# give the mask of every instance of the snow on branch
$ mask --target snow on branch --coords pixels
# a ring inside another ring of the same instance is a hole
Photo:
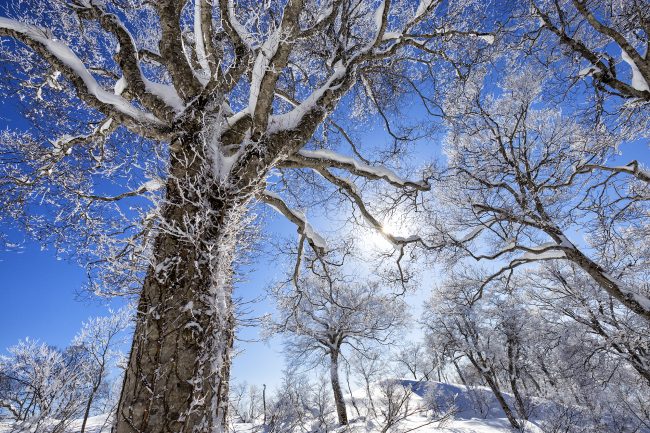
[[[72,152],[73,147],[86,144],[96,140],[102,142],[120,125],[111,118],[107,118],[100,122],[98,126],[94,128],[92,132],[88,134],[84,134],[73,136],[65,135],[55,140],[51,141],[53,148],[50,161],[39,170],[43,173],[48,174],[53,170],[55,165]],[[102,160],[101,154],[98,156],[91,151],[89,153],[97,164],[101,164]]]
[[[359,161],[351,157],[346,156],[327,149],[313,150],[308,150],[302,149],[290,157],[289,160],[307,168],[316,168],[323,167],[343,169],[351,173],[368,179],[375,180],[384,179],[393,186],[401,188],[408,187],[423,191],[431,189],[426,181],[421,181],[417,182],[404,179],[391,170],[383,166],[373,166]]]
[[[260,195],[260,199],[284,216],[297,226],[300,234],[306,237],[310,245],[315,252],[320,253],[324,252],[327,248],[327,244],[324,238],[317,233],[309,223],[303,213],[290,208],[279,195],[271,191],[265,190]]]
[[[535,247],[530,247],[517,244],[513,242],[497,252],[490,254],[475,255],[470,252],[470,254],[476,261],[485,260],[494,260],[512,252],[521,251],[525,253],[520,258],[520,260],[535,260],[557,258],[564,258],[566,257],[563,251],[567,246],[553,242],[546,243]]]
[[[544,230],[548,229],[547,225],[542,221],[532,218],[532,216],[524,215],[516,215],[506,209],[496,207],[485,204],[477,203],[472,204],[472,208],[476,211],[477,215],[490,214],[502,220],[529,226]]]
[[[138,188],[134,190],[129,191],[113,196],[107,196],[93,195],[87,194],[80,192],[75,192],[81,197],[93,201],[110,202],[114,202],[119,201],[126,198],[140,196],[148,192],[152,192],[161,189],[164,185],[159,179],[153,179],[148,181],[143,184]]]
[[[0,17],[0,36],[11,36],[29,46],[55,68],[60,70],[71,81],[78,91],[78,96],[91,106],[118,120],[130,129],[148,137],[161,137],[161,130],[164,125],[162,121],[152,114],[141,110],[135,107],[122,97],[102,88],[83,63],[69,47],[60,41],[48,37],[46,32],[37,27],[4,17]]]
[[[641,167],[638,161],[634,160],[629,163],[625,165],[621,166],[611,167],[602,165],[594,164],[588,164],[580,168],[580,172],[582,173],[594,170],[600,170],[607,171],[615,173],[624,173],[632,175],[638,179],[647,183],[650,183],[650,172],[649,172]]]
[[[482,297],[483,291],[490,283],[504,274],[513,272],[518,267],[523,265],[541,261],[555,260],[567,258],[562,250],[547,248],[532,252],[528,252],[521,256],[512,260],[507,264],[496,271],[483,280],[473,301],[476,301]]]
[[[221,14],[224,27],[230,38],[233,43],[238,46],[244,46],[252,50],[256,44],[256,40],[239,21],[236,16],[234,3],[233,0],[220,0],[220,9],[227,12]]]
[[[334,0],[329,4],[325,8],[320,10],[315,24],[311,27],[307,29],[302,31],[299,36],[301,38],[307,38],[312,36],[319,31],[323,31],[336,18],[338,9],[342,2],[342,0]]]
[[[93,4],[77,11],[80,16],[89,19],[96,19],[106,31],[112,34],[119,43],[119,50],[115,57],[123,73],[124,78],[129,89],[143,104],[147,108],[161,118],[170,120],[184,109],[184,103],[173,87],[148,80],[142,73],[139,63],[139,51],[131,33],[117,15],[105,11],[99,6]]]
[[[312,121],[311,116],[318,111],[324,118],[328,112],[327,108],[331,105],[351,87],[354,82],[350,69],[339,60],[334,66],[334,71],[326,81],[293,109],[289,112],[277,115],[271,115],[269,123],[269,132],[276,133],[289,130],[299,130],[304,123]],[[346,86],[342,83],[347,79]]]
[[[595,31],[612,39],[622,50],[623,60],[630,59],[631,63],[633,81],[629,85],[617,77],[614,62],[609,54],[592,49],[582,40],[567,30],[560,18],[559,24],[554,24],[549,14],[545,13],[535,2],[531,4],[536,14],[541,20],[544,28],[556,35],[563,45],[590,63],[590,67],[584,69],[580,72],[590,71],[590,75],[593,79],[611,89],[624,98],[632,98],[646,101],[650,100],[650,91],[646,89],[647,83],[646,77],[650,76],[650,68],[628,41],[618,32],[612,28],[605,25],[596,18],[583,2],[573,0],[573,4],[577,10]],[[643,71],[637,68],[642,64]]]
[[[214,62],[216,62],[216,54],[212,45],[212,34],[211,30],[212,24],[212,3],[205,0],[196,0],[194,7],[194,22],[195,50],[198,63],[205,77],[210,77],[214,68]]]
[[[369,44],[369,49],[376,47],[383,41],[387,26],[390,8],[390,0],[383,0],[381,4],[377,8],[374,13],[375,37],[373,41]]]

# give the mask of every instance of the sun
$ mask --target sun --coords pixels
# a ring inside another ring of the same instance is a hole
[[[403,215],[392,215],[391,217],[385,218],[382,222],[381,229],[370,227],[364,229],[364,233],[360,236],[362,240],[362,248],[369,251],[378,251],[394,249],[395,245],[389,239],[390,236],[407,236],[413,233],[409,233],[409,228],[406,219]]]

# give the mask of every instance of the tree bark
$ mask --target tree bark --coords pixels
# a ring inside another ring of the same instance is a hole
[[[338,374],[338,356],[339,354],[337,350],[330,351],[330,376],[334,397],[339,425],[347,425],[348,421],[347,412]]]
[[[579,250],[575,248],[564,249],[564,251],[568,259],[572,261],[582,268],[585,272],[611,296],[616,299],[632,311],[645,319],[650,322],[650,306],[647,305],[648,300],[640,294],[636,295],[631,291],[627,290],[614,278],[605,272],[603,268],[593,261]]]
[[[266,395],[266,384],[263,384],[262,398],[263,404],[263,425],[266,426],[267,422],[267,414]]]
[[[500,389],[500,387],[492,370],[483,363],[479,363],[473,356],[467,355],[468,358],[473,365],[486,382],[500,405],[512,427],[517,430],[521,430],[522,428],[521,424],[513,412]]]
[[[101,385],[102,380],[101,379],[101,375],[103,375],[103,366],[100,373],[100,377],[97,381],[93,386],[87,400],[81,425],[80,429],[80,433],[85,433],[86,424],[90,414],[90,412],[95,395],[99,389]]]
[[[519,355],[519,342],[516,336],[509,334],[507,338],[508,372],[510,387],[515,400],[517,409],[519,416],[525,420],[528,420],[528,411],[524,399],[519,391],[518,382],[520,379],[519,369],[517,365],[517,359]]]
[[[215,433],[223,431],[227,414],[231,351],[234,337],[231,270],[235,245],[233,223],[233,203],[213,174],[211,160],[201,143],[200,134],[195,134],[189,138],[181,138],[171,143],[170,172],[159,233],[154,246],[153,261],[146,275],[138,306],[135,334],[117,412],[113,433]]]

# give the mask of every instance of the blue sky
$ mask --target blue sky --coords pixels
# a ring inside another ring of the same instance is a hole
[[[82,299],[78,296],[85,278],[84,269],[78,265],[57,258],[53,251],[41,248],[39,244],[27,241],[19,248],[0,252],[0,297],[3,309],[0,318],[0,353],[23,338],[29,337],[60,347],[66,346],[80,328],[81,322],[92,316],[106,314],[108,306],[119,306],[123,300]],[[269,343],[261,341],[238,343],[238,347],[245,350],[235,358],[233,368],[233,378],[237,381],[246,381],[251,384],[267,384],[271,389],[279,384],[284,362],[281,353],[281,341],[277,339]],[[260,295],[272,280],[281,276],[285,262],[276,255],[261,254],[247,278],[237,289],[237,294],[249,300]],[[633,159],[638,159],[646,164],[650,163],[647,139],[622,145],[619,163],[626,163]],[[295,227],[279,215],[269,213],[270,218],[265,225],[273,235],[291,239],[295,238]],[[416,317],[422,301],[430,291],[431,278],[424,279],[430,283],[411,299]],[[260,315],[274,311],[270,300],[263,300],[252,306],[252,315]],[[256,329],[243,329],[240,335],[244,340],[255,340],[258,336]],[[378,129],[364,138],[382,139]],[[323,226],[323,221],[316,220],[316,225]],[[428,145],[440,149],[435,142]]]
[[[53,251],[41,248],[37,243],[28,241],[20,248],[0,252],[0,304],[2,308],[0,316],[0,353],[23,338],[28,337],[61,347],[66,346],[80,328],[81,322],[92,316],[106,314],[108,306],[120,306],[121,300],[77,299],[85,278],[84,269],[77,265],[57,258]],[[239,347],[246,350],[234,360],[233,375],[235,379],[257,384],[265,383],[272,387],[278,384],[283,365],[280,342],[276,340],[269,344],[264,342],[240,343]],[[283,270],[277,255],[262,255],[247,280],[238,287],[238,294],[249,300],[260,295],[271,281],[281,275]],[[636,159],[648,164],[650,160],[647,141],[640,141],[622,146],[621,164]],[[291,239],[295,239],[295,227],[281,217],[272,214],[272,219],[265,224],[275,234]],[[0,128],[25,126],[17,118],[10,100],[6,100],[0,115]],[[360,137],[369,141],[387,140],[381,125],[376,123]],[[425,150],[419,150],[417,155],[421,157],[433,155],[439,150],[439,144],[433,140],[420,143]],[[253,315],[259,315],[272,312],[272,304],[266,299],[253,306]],[[241,334],[242,338],[249,340],[257,338],[257,330],[245,329]],[[414,297],[414,302],[420,302],[427,294],[431,287],[422,287],[420,295]],[[423,111],[412,108],[406,111],[413,117],[419,117]]]
[[[81,322],[90,316],[104,314],[107,308],[98,302],[82,302],[75,300],[75,292],[80,289],[84,278],[84,271],[79,266],[57,259],[51,251],[42,250],[38,244],[29,241],[23,248],[0,251],[0,296],[3,306],[0,316],[0,347],[4,348],[15,343],[19,339],[27,336],[39,339],[54,345],[61,346],[68,344],[74,334],[80,327]]]
[[[110,307],[118,307],[125,302],[119,298],[111,300],[79,296],[85,279],[85,271],[81,266],[58,258],[54,252],[32,241],[24,241],[21,247],[0,252],[0,298],[6,312],[0,315],[0,353],[4,353],[8,347],[27,337],[60,347],[68,345],[85,320],[92,316],[105,315]],[[284,364],[281,340],[277,338],[270,342],[250,341],[259,339],[258,329],[241,329],[240,336],[244,341],[237,343],[238,349],[244,349],[234,360],[232,373],[234,380],[260,385],[266,383],[270,388],[279,385]],[[259,254],[257,260],[249,269],[246,280],[238,285],[235,294],[247,301],[261,296],[272,281],[283,276],[286,269],[287,260],[279,254]],[[296,227],[274,211],[264,214],[269,218],[264,221],[265,233],[273,237],[293,240],[297,240]],[[363,126],[361,138],[376,146],[389,141],[378,119]],[[418,153],[422,160],[439,151],[440,147],[436,140],[421,140]],[[8,110],[0,113],[0,128],[27,126]],[[272,302],[266,298],[248,307],[252,309],[251,316],[259,316],[273,312]],[[307,213],[313,225],[325,235],[329,224],[318,211]],[[22,235],[14,230],[12,238],[21,240]],[[428,288],[415,300],[419,304]],[[409,110],[414,114],[420,110]]]

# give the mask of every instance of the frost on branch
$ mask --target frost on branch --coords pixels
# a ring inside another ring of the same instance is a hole
[[[496,268],[479,287],[478,297],[492,280],[512,276],[517,268],[549,261],[567,261],[582,269],[606,293],[635,314],[650,320],[650,294],[641,282],[645,276],[645,258],[639,262],[636,251],[647,243],[635,234],[647,232],[647,196],[649,186],[637,162],[623,167],[610,166],[607,162],[615,156],[619,138],[598,125],[591,127],[581,125],[558,110],[535,107],[544,82],[532,80],[534,73],[526,68],[508,74],[501,83],[503,95],[496,97],[485,90],[465,92],[450,109],[458,120],[451,123],[452,131],[445,148],[449,165],[435,189],[443,207],[432,213],[431,225],[436,237],[455,249],[457,256],[494,264]]]
[[[337,412],[339,424],[343,425],[348,423],[348,416],[343,396],[339,374],[339,363],[345,361],[344,349],[364,353],[374,345],[387,345],[395,340],[396,333],[406,320],[406,305],[401,297],[397,297],[381,287],[379,283],[374,281],[357,281],[333,269],[327,270],[319,266],[319,270],[308,271],[298,279],[294,285],[282,285],[272,290],[280,314],[268,324],[268,333],[284,335],[289,356],[302,365],[309,359],[316,363],[324,363],[329,369],[331,385]]]

